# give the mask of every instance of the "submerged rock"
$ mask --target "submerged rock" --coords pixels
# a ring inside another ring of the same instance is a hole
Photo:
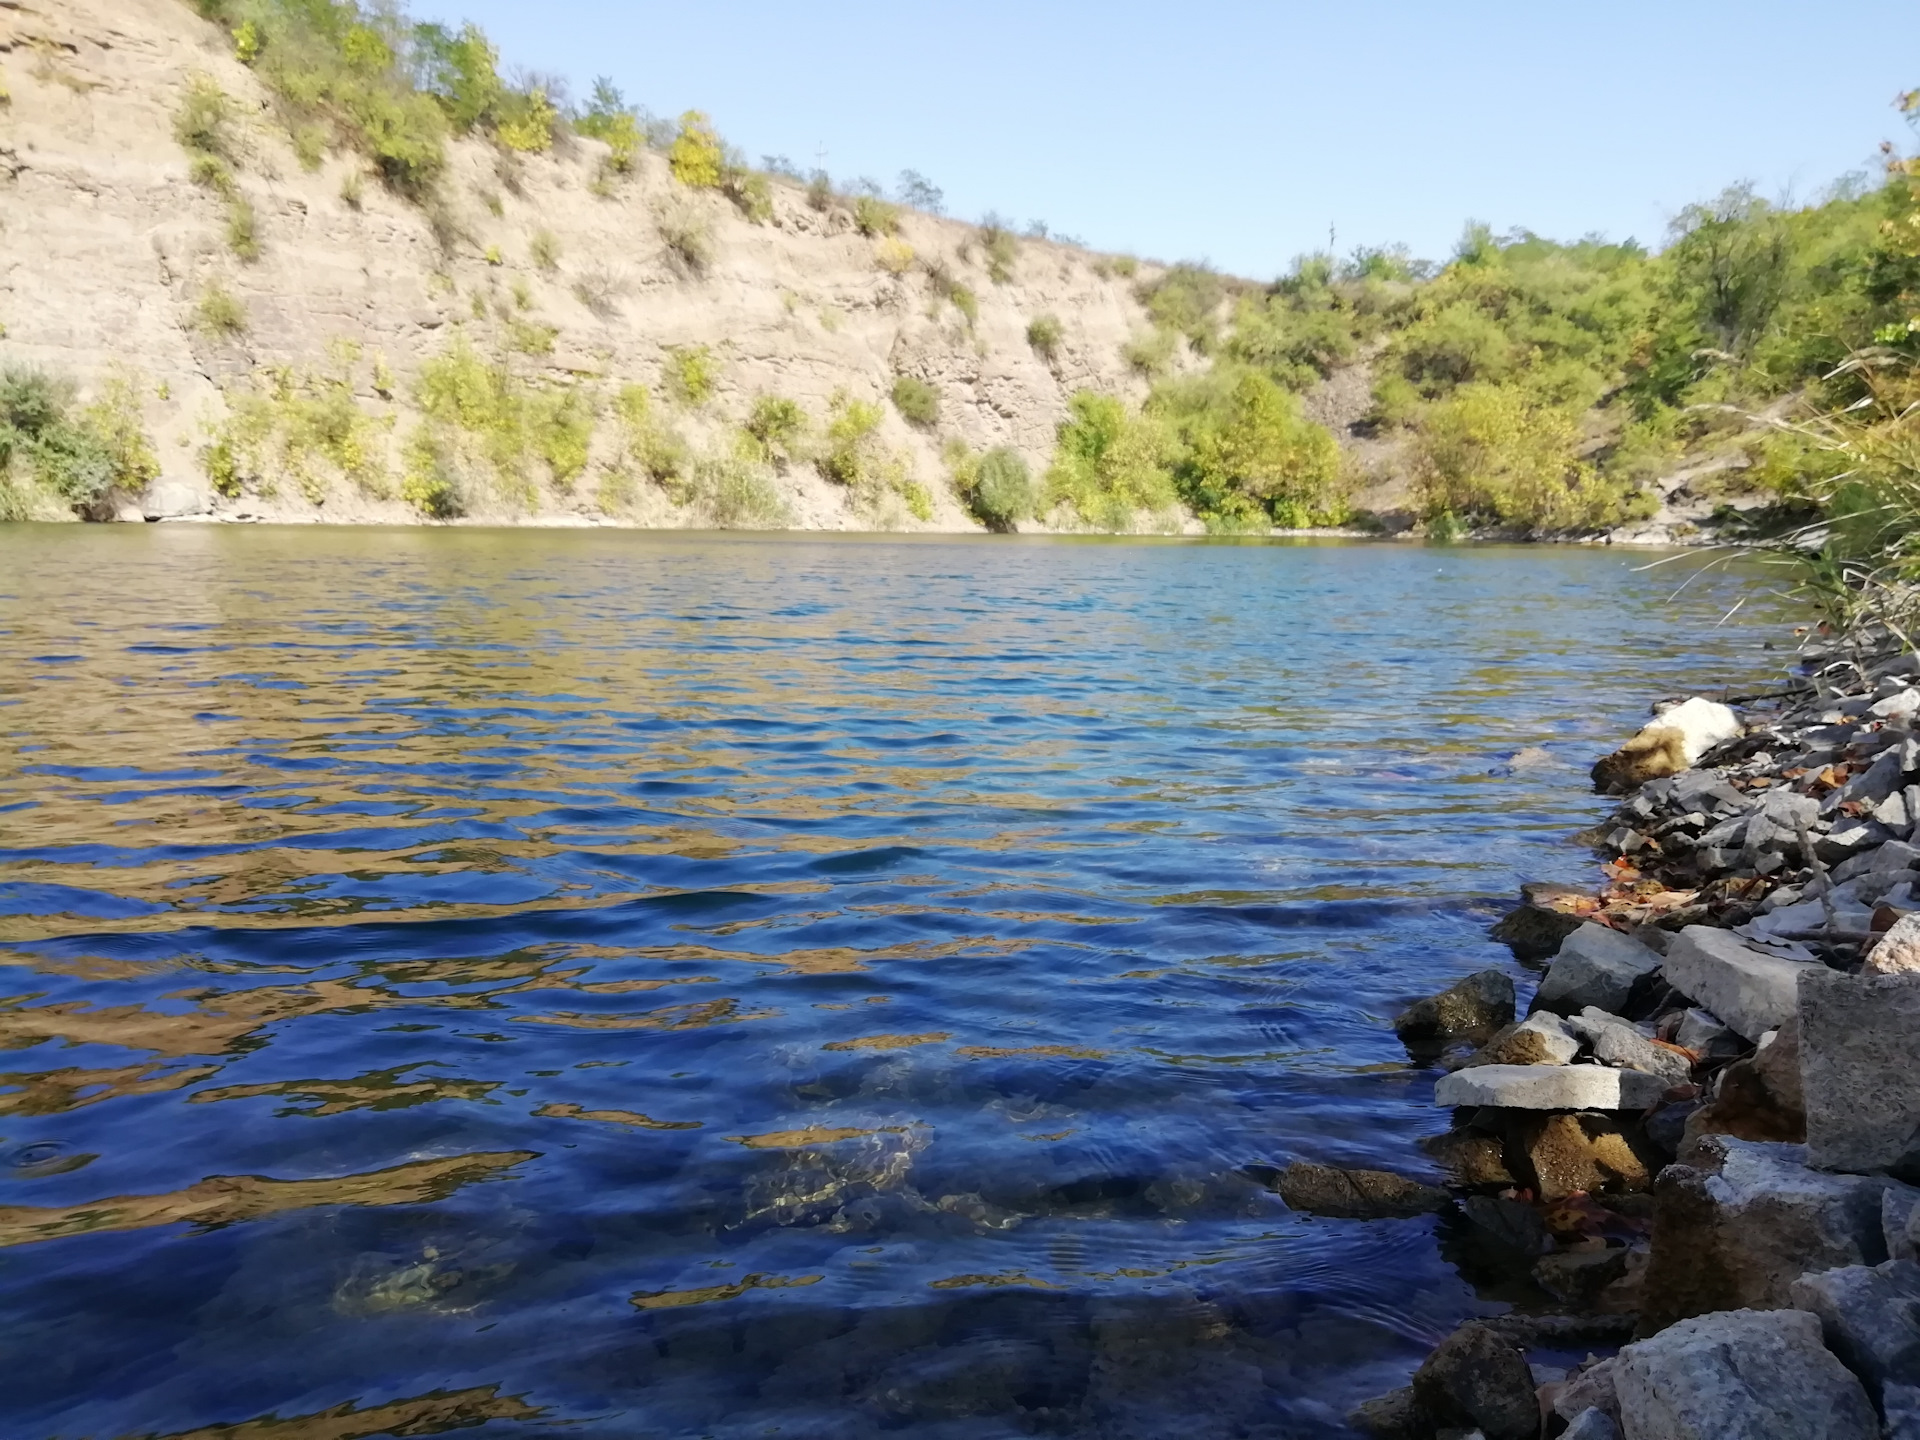
[[[1504,1140],[1498,1135],[1469,1127],[1447,1131],[1420,1141],[1420,1148],[1450,1173],[1455,1183],[1463,1187],[1506,1187],[1517,1183],[1506,1163]]]
[[[1879,1440],[1879,1424],[1858,1380],[1823,1346],[1820,1322],[1808,1312],[1735,1310],[1689,1319],[1620,1351],[1616,1382],[1623,1429],[1631,1440]]]
[[[1611,1247],[1602,1250],[1569,1251],[1543,1257],[1534,1267],[1533,1277],[1540,1287],[1564,1303],[1580,1307],[1590,1306],[1605,1288],[1626,1276],[1629,1252],[1623,1247]]]
[[[1486,1326],[1469,1323],[1451,1334],[1417,1371],[1411,1384],[1416,1405],[1438,1426],[1478,1427],[1489,1440],[1536,1440],[1540,1429],[1540,1413],[1533,1377],[1523,1353]]]
[[[1452,1203],[1447,1191],[1384,1171],[1344,1169],[1295,1160],[1279,1176],[1273,1185],[1291,1210],[1333,1218],[1405,1218],[1432,1213]]]
[[[1588,922],[1566,938],[1542,983],[1531,1008],[1536,1011],[1545,1010],[1564,1015],[1577,1014],[1591,1006],[1617,1014],[1625,1009],[1636,984],[1660,966],[1662,957],[1643,944],[1605,926]]]
[[[1515,993],[1512,980],[1501,972],[1489,970],[1471,974],[1437,995],[1420,1000],[1406,1008],[1394,1021],[1395,1031],[1408,1043],[1433,1043],[1461,1037],[1482,1041],[1513,1020],[1515,1015]]]
[[[1907,1180],[1920,1180],[1920,975],[1851,976],[1821,969],[1805,973],[1799,985],[1801,1069],[1804,1080],[1807,1139],[1811,1163],[1822,1169],[1856,1172],[1887,1170]]]

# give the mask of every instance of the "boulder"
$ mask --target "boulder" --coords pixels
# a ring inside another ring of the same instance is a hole
[[[1670,1085],[1687,1083],[1691,1073],[1691,1059],[1677,1050],[1654,1041],[1629,1022],[1595,1007],[1589,1007],[1568,1022],[1568,1026],[1591,1044],[1595,1057],[1602,1064],[1662,1076]]]
[[[1483,1041],[1515,1018],[1515,994],[1512,980],[1501,972],[1488,970],[1465,977],[1440,994],[1417,1001],[1395,1018],[1395,1030],[1404,1041],[1431,1042],[1464,1036]]]
[[[1503,1140],[1499,1136],[1470,1128],[1459,1128],[1420,1141],[1420,1148],[1451,1175],[1455,1183],[1464,1187],[1509,1187],[1517,1182],[1505,1163]]]
[[[1886,1440],[1920,1440],[1920,1386],[1887,1385],[1882,1392]]]
[[[1460,1068],[1482,1065],[1563,1065],[1571,1063],[1579,1051],[1581,1041],[1559,1017],[1549,1012],[1543,1012],[1503,1027],[1482,1047],[1461,1063]]]
[[[1887,975],[1920,972],[1920,915],[1908,915],[1900,918],[1883,934],[1866,956],[1861,973],[1869,975]]]
[[[1583,916],[1595,909],[1595,901],[1589,893],[1569,886],[1540,882],[1530,882],[1522,886],[1523,903],[1502,918],[1492,929],[1492,938],[1509,946],[1519,960],[1541,960],[1553,955],[1566,937],[1585,924]]]
[[[1709,1011],[1697,1008],[1687,1010],[1675,1035],[1675,1042],[1705,1061],[1725,1060],[1739,1055],[1746,1047],[1746,1043]]]
[[[1708,750],[1743,733],[1737,717],[1730,707],[1696,697],[1661,710],[1656,718],[1617,751],[1596,763],[1590,775],[1596,789],[1606,793],[1623,793],[1652,780],[1673,776],[1693,767]]]
[[[1800,1066],[1804,1084],[1808,1148],[1811,1163],[1821,1169],[1852,1172],[1887,1170],[1906,1180],[1920,1180],[1920,974],[1850,976],[1822,968],[1808,971],[1800,977]]]
[[[1765,851],[1798,852],[1800,828],[1812,826],[1819,818],[1820,804],[1813,797],[1801,795],[1788,790],[1768,790],[1750,816],[1743,838],[1743,854],[1750,865]]]
[[[1540,1287],[1565,1304],[1587,1309],[1606,1287],[1623,1278],[1626,1274],[1628,1251],[1623,1247],[1610,1247],[1605,1249],[1568,1251],[1542,1257],[1533,1267],[1533,1278]]]
[[[1441,1426],[1478,1427],[1489,1440],[1537,1440],[1541,1419],[1533,1378],[1523,1353],[1486,1326],[1469,1323],[1448,1336],[1414,1375],[1412,1385],[1416,1405]]]
[[[1589,1408],[1580,1412],[1570,1420],[1566,1429],[1561,1433],[1560,1440],[1621,1440],[1620,1432],[1613,1419],[1599,1408]]]
[[[1659,1076],[1597,1065],[1540,1066],[1475,1066],[1444,1077],[1435,1085],[1435,1104],[1443,1107],[1488,1106],[1530,1110],[1644,1110],[1661,1101],[1669,1084]]]
[[[1509,1151],[1509,1167],[1542,1199],[1551,1201],[1582,1193],[1645,1190],[1651,1181],[1650,1168],[1611,1116],[1554,1113],[1518,1117]]]
[[[1480,1236],[1499,1247],[1529,1256],[1538,1256],[1552,1250],[1553,1242],[1538,1209],[1521,1201],[1501,1196],[1468,1196],[1461,1204],[1461,1210],[1466,1220]]]
[[[1920,1265],[1908,1260],[1893,1260],[1874,1267],[1850,1267],[1805,1275],[1791,1287],[1794,1305],[1819,1317],[1827,1347],[1859,1378],[1878,1408],[1886,1385],[1920,1386]]]
[[[1879,1440],[1879,1423],[1860,1383],[1822,1344],[1820,1321],[1808,1312],[1735,1310],[1683,1321],[1655,1336],[1625,1347],[1620,1353],[1616,1382],[1623,1433],[1631,1440]]]
[[[1362,1403],[1348,1417],[1352,1426],[1377,1440],[1431,1440],[1436,1428],[1427,1421],[1415,1400],[1412,1386],[1407,1386],[1383,1396]]]
[[[1719,1073],[1712,1099],[1689,1116],[1681,1148],[1703,1135],[1722,1134],[1750,1141],[1805,1143],[1806,1121],[1798,1056],[1798,1028],[1788,1027],[1748,1058],[1734,1062]]]
[[[1920,1192],[1906,1185],[1891,1185],[1882,1194],[1882,1232],[1888,1258],[1894,1260],[1920,1260]]]
[[[1570,1421],[1588,1410],[1596,1410],[1611,1419],[1618,1420],[1618,1402],[1616,1386],[1617,1359],[1610,1357],[1587,1363],[1573,1373],[1554,1400],[1553,1408],[1560,1417]]]
[[[211,493],[204,484],[178,477],[164,477],[152,483],[145,492],[140,506],[144,520],[153,521],[203,515],[211,510]]]
[[[1758,950],[1725,930],[1706,926],[1688,926],[1676,937],[1662,963],[1664,977],[1675,990],[1708,1009],[1746,1039],[1756,1041],[1767,1031],[1780,1029],[1797,1011],[1797,984],[1809,965]]]
[[[1856,854],[1836,866],[1831,877],[1837,885],[1867,874],[1884,874],[1895,875],[1915,868],[1920,862],[1920,847],[1898,840],[1888,840],[1875,849]]]
[[[1404,1218],[1431,1213],[1452,1203],[1448,1192],[1384,1171],[1343,1169],[1295,1160],[1280,1175],[1274,1187],[1293,1211],[1335,1218]]]
[[[1690,1161],[1661,1170],[1654,1186],[1654,1216],[1641,1326],[1644,1334],[1686,1317],[1727,1309],[1776,1309],[1791,1305],[1791,1283],[1807,1271],[1879,1263],[1886,1258],[1881,1221],[1881,1194],[1892,1182],[1884,1177],[1835,1176],[1806,1166],[1804,1147],[1706,1136],[1682,1157]]]
[[[1577,1014],[1590,1006],[1616,1013],[1624,1009],[1636,983],[1661,965],[1661,956],[1641,943],[1607,927],[1587,922],[1564,940],[1530,1008],[1565,1015]]]

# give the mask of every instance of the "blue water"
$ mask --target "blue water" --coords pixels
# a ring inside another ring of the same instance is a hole
[[[1462,1316],[1497,1309],[1444,1260],[1433,1221],[1345,1222],[1298,1218],[1242,1168],[1303,1158],[1429,1173],[1414,1141],[1446,1124],[1385,1021],[1402,1001],[1508,957],[1484,933],[1521,878],[1586,878],[1595,862],[1568,837],[1603,813],[1583,773],[1664,692],[1777,672],[1782,627],[1751,605],[1721,625],[1743,582],[1714,572],[1670,600],[1684,570],[1601,549],[1440,549],[1336,544],[753,538],[605,533],[162,528],[0,528],[0,1432],[9,1437],[222,1436],[736,1436],[1335,1436],[1352,1402],[1395,1385]]]

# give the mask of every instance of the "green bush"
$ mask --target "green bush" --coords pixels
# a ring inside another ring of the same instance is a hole
[[[1218,332],[1218,310],[1226,295],[1224,283],[1216,272],[1204,265],[1182,264],[1174,267],[1155,280],[1138,286],[1138,295],[1155,327],[1185,336],[1200,354],[1210,353]]]
[[[1186,501],[1200,516],[1230,528],[1273,523],[1289,529],[1340,522],[1346,516],[1341,454],[1331,433],[1303,416],[1294,397],[1262,373],[1241,374],[1218,403],[1193,426],[1189,454],[1177,469]]]
[[[608,77],[600,77],[595,82],[592,98],[586,110],[574,123],[575,129],[582,134],[605,143],[609,148],[608,166],[617,174],[631,174],[639,152],[646,143],[638,114]]]
[[[1036,498],[1032,474],[1023,456],[1009,447],[998,447],[978,456],[958,443],[949,456],[955,490],[972,515],[989,530],[1002,533],[1013,531],[1020,522],[1033,516]]]
[[[757,445],[762,458],[770,461],[776,458],[792,459],[807,430],[807,417],[801,406],[794,400],[776,395],[764,395],[757,398],[742,429]]]
[[[544,273],[552,274],[558,271],[561,251],[560,242],[553,232],[544,228],[535,232],[529,242],[529,257],[535,267]]]
[[[216,428],[201,460],[216,490],[232,498],[250,481],[264,494],[274,494],[282,480],[291,480],[312,504],[327,500],[335,476],[348,480],[365,493],[382,499],[391,493],[385,451],[391,420],[368,416],[358,406],[350,363],[344,360],[332,374],[309,373],[290,366],[268,369],[253,389],[228,395],[228,418]]]
[[[663,371],[663,381],[668,394],[680,404],[691,409],[701,408],[712,398],[717,384],[717,365],[711,348],[703,343],[671,348],[667,351]]]
[[[788,508],[761,464],[749,455],[731,454],[704,459],[695,468],[690,499],[699,506],[714,525],[724,529],[768,530],[784,528],[792,523]]]
[[[629,385],[620,391],[614,402],[614,410],[622,426],[625,459],[638,466],[656,483],[672,487],[688,475],[691,463],[689,449],[680,435],[657,417],[650,393],[645,386]]]
[[[245,334],[249,328],[247,315],[243,303],[218,283],[210,283],[203,291],[195,310],[194,322],[196,327],[212,339],[235,339]]]
[[[1170,330],[1150,329],[1136,335],[1122,346],[1121,356],[1130,369],[1145,378],[1154,378],[1167,372],[1171,368],[1179,337]]]
[[[1020,251],[1018,241],[1005,221],[991,214],[983,221],[978,233],[985,267],[992,282],[997,285],[1005,285],[1013,280]]]
[[[236,257],[246,263],[256,262],[262,255],[258,217],[251,203],[243,197],[236,196],[228,203],[227,240],[229,248]]]
[[[824,478],[850,488],[868,485],[879,479],[886,460],[878,446],[877,435],[885,416],[878,405],[853,398],[843,391],[832,397],[824,447],[816,459],[816,467]]]
[[[1559,530],[1593,528],[1619,517],[1623,498],[1578,458],[1579,429],[1575,420],[1564,410],[1538,403],[1521,387],[1471,383],[1434,405],[1427,414],[1417,444],[1416,489],[1425,514],[1534,529]]]
[[[1027,341],[1034,352],[1049,362],[1055,361],[1064,338],[1064,329],[1059,319],[1051,314],[1046,314],[1031,320],[1026,333]]]
[[[174,119],[174,134],[177,141],[190,155],[229,164],[236,163],[238,156],[232,132],[236,106],[212,78],[201,73],[191,77]]]
[[[825,170],[815,170],[808,180],[806,193],[808,206],[817,212],[825,212],[831,208],[835,201],[835,195],[830,177]]]
[[[424,420],[408,449],[408,476],[402,492],[424,508],[446,493],[464,498],[477,481],[511,504],[530,509],[537,500],[537,465],[543,465],[554,484],[565,490],[585,471],[597,419],[591,397],[571,385],[537,386],[520,379],[504,364],[484,361],[463,338],[422,367],[415,398]]]
[[[697,203],[685,197],[669,197],[656,216],[656,229],[671,258],[690,276],[704,275],[712,264],[714,247],[712,226],[708,217]]]
[[[892,401],[901,415],[912,424],[924,428],[930,428],[938,422],[940,411],[940,395],[936,387],[915,377],[902,375],[896,378],[891,393]]]
[[[123,375],[109,378],[92,404],[77,408],[72,384],[31,369],[10,367],[0,371],[0,520],[47,518],[62,511],[88,513],[113,491],[136,494],[158,477],[160,467],[143,425],[138,388]]]
[[[1171,470],[1178,453],[1175,437],[1155,416],[1130,413],[1118,398],[1081,390],[1069,400],[1069,418],[1059,428],[1056,452],[1045,479],[1045,503],[1066,506],[1085,524],[1100,529],[1123,532],[1133,529],[1141,512],[1157,513],[1170,511],[1179,504]]]
[[[719,189],[724,183],[728,166],[725,147],[706,115],[696,110],[689,110],[680,117],[678,132],[668,152],[670,172],[681,184],[694,189]]]
[[[885,238],[897,233],[900,226],[900,208],[877,196],[864,194],[854,198],[853,215],[856,227],[862,235],[875,238]]]

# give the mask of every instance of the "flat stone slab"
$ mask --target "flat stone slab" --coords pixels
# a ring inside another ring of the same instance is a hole
[[[1644,1110],[1661,1101],[1670,1082],[1656,1075],[1598,1065],[1488,1065],[1461,1070],[1440,1080],[1435,1089],[1435,1104],[1446,1107],[1487,1106],[1531,1110]]]
[[[1859,1381],[1824,1347],[1819,1319],[1807,1312],[1738,1310],[1688,1319],[1620,1351],[1616,1381],[1623,1433],[1637,1440],[1880,1440],[1879,1421]]]
[[[1887,1384],[1920,1384],[1920,1266],[1909,1260],[1893,1260],[1874,1267],[1856,1266],[1805,1275],[1791,1287],[1794,1305],[1818,1316],[1822,1324],[1825,1344],[1865,1385],[1872,1396],[1879,1397]]]
[[[1571,1016],[1590,1006],[1616,1013],[1625,1006],[1636,981],[1661,965],[1661,957],[1647,946],[1603,925],[1587,922],[1567,936],[1540,987],[1532,1008]]]
[[[1920,1181],[1920,973],[1848,976],[1822,967],[1799,976],[1801,1062],[1810,1164],[1822,1169],[1852,1173],[1887,1171],[1905,1180]]]
[[[1705,926],[1688,926],[1674,939],[1662,963],[1663,974],[1672,987],[1714,1014],[1745,1039],[1753,1041],[1793,1020],[1798,1008],[1798,981],[1809,965],[1756,950],[1726,930]]]

